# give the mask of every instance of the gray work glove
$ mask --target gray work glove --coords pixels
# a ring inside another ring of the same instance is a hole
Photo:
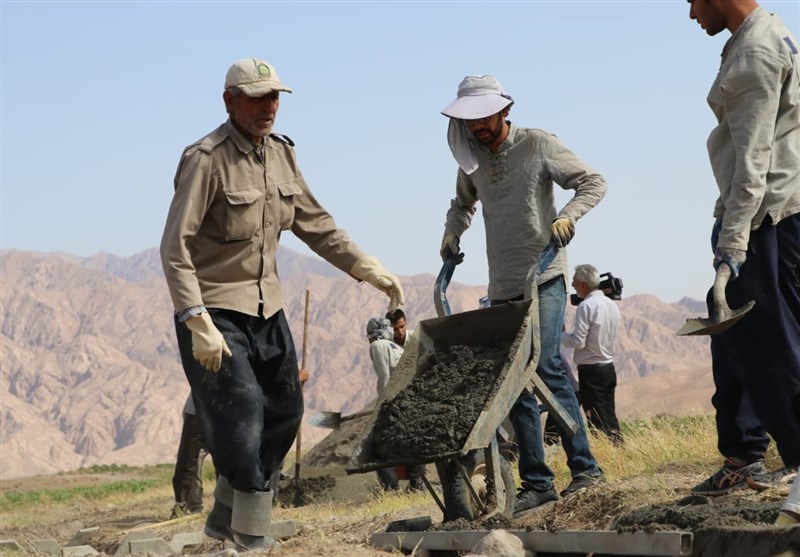
[[[561,217],[554,220],[551,226],[552,235],[552,239],[555,245],[561,248],[566,247],[567,245],[575,235],[575,229],[574,224],[568,217]]]
[[[738,277],[741,266],[746,262],[746,251],[732,248],[724,248],[718,246],[715,251],[714,261],[713,265],[716,270],[723,263],[727,264],[731,271],[731,279],[735,279]]]
[[[460,248],[460,243],[459,238],[456,234],[448,233],[444,236],[440,249],[440,255],[444,262],[452,256],[458,255]]]
[[[388,272],[375,257],[365,256],[358,260],[350,270],[349,274],[359,280],[368,282],[376,288],[387,294],[390,298],[389,311],[395,311],[399,305],[404,304],[404,294],[398,278],[394,275]]]
[[[232,354],[221,332],[217,329],[208,313],[205,312],[188,318],[185,323],[192,333],[192,352],[194,357],[204,367],[210,371],[215,372],[219,371],[223,355],[231,358]]]

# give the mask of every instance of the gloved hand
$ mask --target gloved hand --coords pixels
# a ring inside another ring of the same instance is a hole
[[[738,249],[718,247],[715,252],[714,261],[713,265],[715,269],[718,269],[719,265],[723,263],[727,264],[731,271],[731,279],[735,279],[738,277],[741,266],[746,262],[746,251]]]
[[[349,274],[359,280],[368,282],[373,286],[387,294],[390,298],[389,311],[394,311],[400,305],[404,304],[404,294],[398,278],[394,275],[388,272],[375,257],[365,256],[358,260],[350,270]]]
[[[186,319],[185,323],[192,333],[192,353],[202,366],[210,371],[217,372],[220,368],[223,355],[231,358],[232,354],[223,337],[212,321],[209,313],[205,312]]]
[[[561,217],[554,220],[551,226],[552,238],[555,245],[561,248],[566,247],[567,245],[575,235],[575,230],[574,223],[569,218]]]
[[[460,244],[459,237],[454,234],[445,234],[441,246],[440,251],[440,255],[444,261],[451,255],[449,254],[456,255],[459,253],[460,249],[459,244]]]

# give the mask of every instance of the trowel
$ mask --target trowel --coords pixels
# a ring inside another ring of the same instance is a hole
[[[725,289],[730,277],[731,271],[729,265],[722,263],[717,269],[712,295],[714,306],[708,318],[689,318],[677,332],[677,336],[698,335],[710,335],[722,333],[730,328],[749,312],[755,305],[755,301],[749,301],[740,308],[733,310],[728,305],[725,294]]]
[[[340,412],[319,412],[310,417],[308,421],[311,425],[323,428],[335,429],[339,429],[342,422],[362,417],[368,416],[372,414],[372,410],[368,410],[345,416],[342,416]]]

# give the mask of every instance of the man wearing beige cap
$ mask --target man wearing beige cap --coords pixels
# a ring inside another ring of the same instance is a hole
[[[467,76],[459,85],[456,99],[441,112],[450,118],[448,140],[458,166],[456,194],[448,211],[440,254],[445,259],[458,254],[460,238],[470,225],[478,202],[482,204],[489,272],[488,294],[492,305],[522,300],[528,273],[550,240],[564,249],[575,233],[575,223],[602,199],[607,189],[605,180],[562,144],[557,137],[542,130],[518,127],[507,120],[513,101],[494,76]],[[561,249],[550,265],[537,276],[541,349],[536,372],[580,427],[575,436],[561,435],[573,481],[560,494],[564,496],[599,483],[604,477],[591,452],[576,398],[560,357],[560,335],[563,328],[566,299],[566,252]],[[533,393],[526,391],[520,395],[510,414],[520,451],[519,470],[522,486],[514,508],[514,517],[521,517],[558,496],[553,484],[554,474],[545,462],[539,407]],[[555,207],[554,184],[576,193],[559,212]]]
[[[183,366],[192,391],[201,432],[218,472],[214,506],[207,519],[204,533],[214,538],[233,541],[240,550],[269,547],[275,543],[269,536],[272,491],[268,481],[293,443],[304,411],[295,348],[282,306],[283,300],[275,262],[281,231],[291,231],[321,257],[359,281],[366,281],[389,296],[391,311],[404,301],[400,282],[375,259],[364,254],[313,196],[298,167],[292,141],[288,137],[272,133],[281,92],[291,92],[269,62],[252,58],[236,61],[227,73],[223,98],[230,119],[184,150],[174,181],[175,191],[161,242],[162,263],[174,306],[176,331]]]

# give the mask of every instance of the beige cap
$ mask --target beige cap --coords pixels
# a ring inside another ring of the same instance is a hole
[[[236,87],[242,90],[247,96],[254,97],[262,96],[273,91],[292,92],[291,88],[282,84],[273,65],[263,60],[252,58],[247,58],[236,61],[227,72],[225,83],[225,89]]]

